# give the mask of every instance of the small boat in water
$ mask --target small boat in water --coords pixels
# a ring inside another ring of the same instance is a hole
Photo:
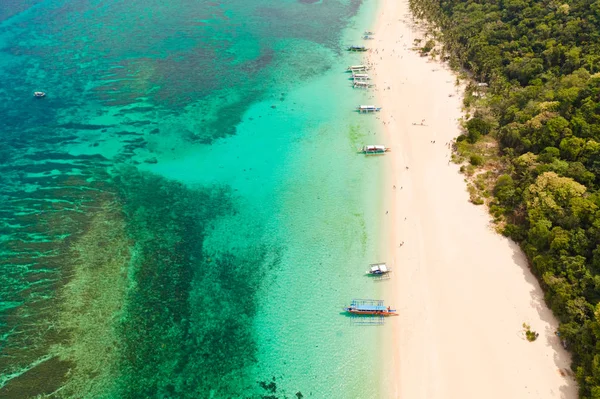
[[[386,153],[387,152],[391,151],[391,149],[382,145],[365,145],[360,149],[360,153],[362,153],[366,155],[381,155]]]
[[[364,46],[350,46],[346,49],[349,51],[358,52],[366,52],[368,49]]]
[[[374,84],[365,81],[359,80],[355,80],[353,84],[354,89],[355,88],[359,88],[366,89],[370,88],[374,86]]]
[[[388,266],[384,263],[375,263],[377,264],[372,264],[371,263],[370,268],[366,273],[366,274],[376,276],[380,276],[388,274],[391,272],[391,269],[387,267]]]
[[[353,71],[352,76],[352,78],[355,80],[369,80],[370,78],[369,74],[361,73],[354,73]]]
[[[344,307],[344,311],[345,311],[354,315],[375,316],[383,317],[390,316],[396,316],[398,315],[397,311],[389,306],[386,307],[383,300],[363,299],[353,299],[350,306]]]
[[[364,113],[379,112],[381,109],[381,107],[377,107],[373,105],[361,105],[357,107],[357,108],[360,113]]]
[[[369,35],[364,35],[363,38],[365,40],[373,40],[374,38],[373,36]]]
[[[352,65],[354,66],[349,66],[346,71],[355,72],[365,71],[369,69],[367,65]]]
[[[35,91],[34,93],[34,97],[39,98],[45,97],[47,93],[39,91]]]
[[[372,35],[375,33],[372,31],[366,31],[365,30],[364,35]]]

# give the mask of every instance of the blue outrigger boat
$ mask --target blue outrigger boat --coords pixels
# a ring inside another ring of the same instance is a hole
[[[383,300],[365,299],[353,299],[350,306],[344,308],[345,311],[354,315],[379,316],[383,317],[390,316],[397,316],[398,314],[395,309],[393,309],[389,306],[386,307]]]

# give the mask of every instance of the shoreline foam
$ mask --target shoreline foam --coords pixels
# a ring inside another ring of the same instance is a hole
[[[461,98],[455,86],[456,77],[446,66],[419,56],[412,48],[414,39],[422,37],[415,27],[406,1],[382,0],[369,59],[375,66],[376,100],[383,108],[380,117],[392,152],[385,157],[387,183],[383,191],[384,205],[390,211],[382,225],[383,237],[388,237],[388,258],[395,267],[392,285],[386,298],[400,310],[400,316],[385,334],[386,347],[382,368],[389,370],[382,382],[390,398],[433,399],[470,398],[484,396],[488,398],[520,398],[577,397],[576,383],[569,376],[570,357],[554,334],[558,323],[544,303],[543,294],[524,257],[517,245],[494,232],[486,208],[470,205],[464,181],[451,157],[450,143],[460,134],[458,120],[461,116]],[[533,344],[524,339],[522,323],[527,323],[541,335]]]

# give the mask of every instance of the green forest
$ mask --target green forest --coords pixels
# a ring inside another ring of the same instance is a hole
[[[434,38],[443,44],[441,55],[457,70],[468,71],[470,77],[484,89],[476,98],[477,106],[466,106],[472,111],[464,125],[466,131],[457,141],[473,144],[492,138],[497,144],[494,183],[489,190],[488,204],[504,234],[519,243],[530,260],[531,268],[545,291],[546,302],[560,321],[559,335],[573,356],[572,366],[580,388],[580,398],[600,398],[600,73],[600,0],[574,0],[567,2],[555,0],[410,0],[411,9],[417,18],[428,21]],[[481,159],[471,157],[471,164],[482,164]]]

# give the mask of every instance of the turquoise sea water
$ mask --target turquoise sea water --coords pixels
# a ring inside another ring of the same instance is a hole
[[[360,55],[343,53],[342,46],[357,42],[372,20],[376,3],[353,1],[254,1],[203,2],[184,0],[83,1],[10,1],[0,12],[0,114],[1,205],[0,222],[0,397],[130,398],[147,397],[180,398],[381,398],[379,360],[383,327],[357,327],[340,310],[354,297],[378,297],[381,286],[363,277],[368,263],[379,260],[378,220],[384,213],[379,204],[380,162],[355,154],[360,145],[378,142],[374,119],[351,111],[358,104],[368,102],[368,93],[352,91],[344,68],[360,62]],[[45,99],[32,99],[34,89],[48,92]]]

